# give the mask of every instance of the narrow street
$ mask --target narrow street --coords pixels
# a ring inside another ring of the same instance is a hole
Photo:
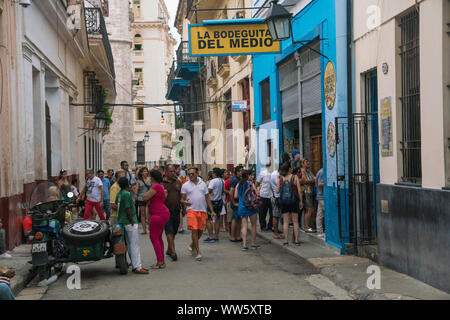
[[[351,299],[346,293],[316,271],[310,263],[287,254],[273,245],[258,239],[263,248],[256,251],[241,252],[240,245],[229,242],[227,233],[221,233],[221,243],[209,244],[200,243],[204,261],[195,262],[187,249],[190,239],[190,234],[177,235],[176,244],[179,260],[173,263],[169,257],[166,261],[167,269],[151,271],[149,275],[137,275],[130,272],[126,275],[120,275],[117,269],[114,269],[114,259],[109,259],[81,266],[81,290],[68,290],[66,284],[69,275],[65,274],[55,283],[49,286],[42,300],[117,299],[137,300],[144,299],[176,299],[191,300],[195,299],[216,300],[245,299],[302,300]],[[156,261],[152,245],[146,235],[140,235],[140,241],[143,264],[146,268]]]

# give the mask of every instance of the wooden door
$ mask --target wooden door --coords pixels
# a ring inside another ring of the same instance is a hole
[[[310,161],[311,169],[315,175],[322,168],[323,164],[322,140],[322,136],[313,136],[315,137],[311,137],[311,157]]]

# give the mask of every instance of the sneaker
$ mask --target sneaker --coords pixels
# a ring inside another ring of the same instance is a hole
[[[201,261],[202,259],[202,255],[200,254],[198,254],[195,258],[196,261]]]
[[[256,250],[261,248],[261,245],[252,245],[251,248],[252,250]]]
[[[169,256],[172,260],[173,261],[177,261],[177,257],[176,253],[173,253],[169,254]]]
[[[325,233],[318,233],[317,236],[318,237],[322,239],[325,239]]]
[[[0,258],[6,259],[10,259],[13,257],[11,255],[5,252],[5,254],[4,252],[1,256],[0,254]]]
[[[240,250],[244,251],[248,251],[250,249],[248,247],[244,247]]]
[[[208,238],[204,240],[204,243],[215,243],[215,240],[211,238],[208,237]]]

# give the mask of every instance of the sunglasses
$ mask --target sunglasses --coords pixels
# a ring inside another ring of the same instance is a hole
[[[193,176],[197,173],[188,173],[189,176]]]

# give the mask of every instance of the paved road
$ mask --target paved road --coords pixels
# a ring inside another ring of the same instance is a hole
[[[187,248],[190,241],[190,234],[176,236],[176,244],[179,260],[173,263],[169,257],[166,261],[167,269],[151,271],[149,275],[138,275],[131,273],[122,276],[114,266],[114,259],[109,259],[81,266],[81,290],[68,290],[66,284],[68,275],[64,275],[55,283],[51,285],[41,298],[46,300],[99,299],[181,299],[185,300],[200,299],[226,300],[231,299],[264,299],[285,300],[350,299],[346,293],[320,274],[309,262],[290,255],[276,247],[260,239],[261,249],[244,252],[240,250],[240,245],[229,242],[226,233],[221,233],[221,242],[212,244],[201,243],[203,261],[195,262]],[[140,235],[141,254],[143,258],[143,263],[146,268],[157,261],[148,236]]]

